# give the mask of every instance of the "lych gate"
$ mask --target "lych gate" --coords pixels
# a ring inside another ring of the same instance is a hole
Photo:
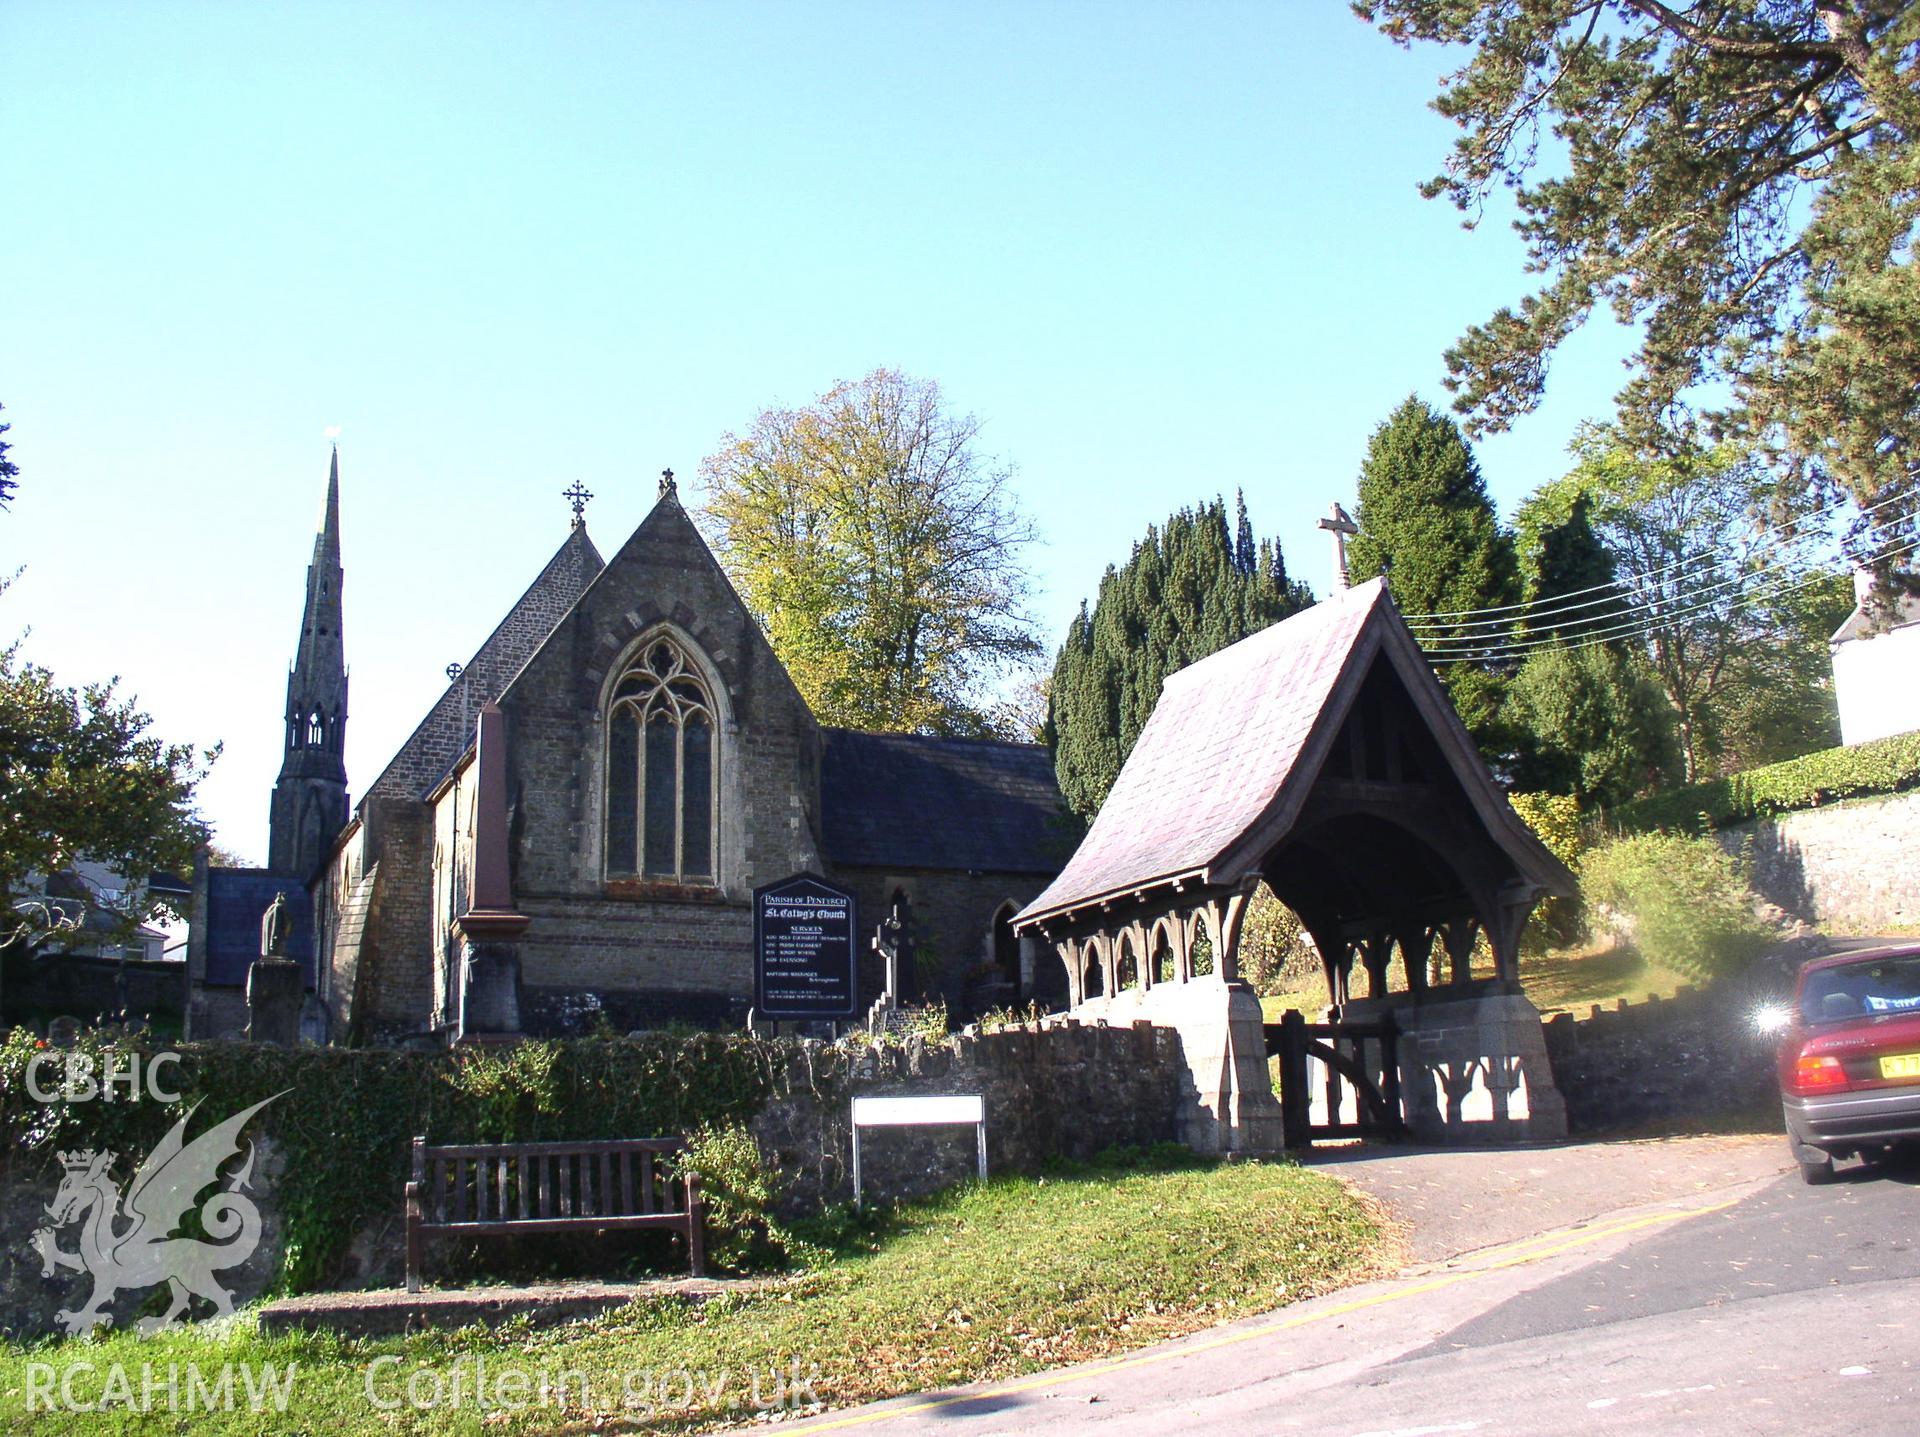
[[[1379,580],[1322,603],[1174,675],[1089,833],[1059,878],[1017,917],[1016,928],[1045,936],[1065,965],[1074,1013],[1086,1020],[1148,1020],[1179,1028],[1195,1078],[1196,1098],[1184,1126],[1198,1146],[1261,1151],[1281,1145],[1283,1115],[1267,1077],[1267,1050],[1284,1036],[1263,1026],[1256,996],[1237,977],[1240,936],[1250,898],[1262,880],[1298,915],[1323,959],[1336,1029],[1320,1038],[1340,1058],[1322,1069],[1364,1079],[1352,1101],[1357,1126],[1398,1080],[1399,1118],[1417,1135],[1441,1136],[1480,1122],[1514,1136],[1564,1133],[1564,1110],[1547,1069],[1538,1016],[1517,985],[1519,933],[1539,897],[1572,892],[1573,880],[1508,806]],[[1303,1140],[1302,1094],[1289,1093],[1289,1141]]]

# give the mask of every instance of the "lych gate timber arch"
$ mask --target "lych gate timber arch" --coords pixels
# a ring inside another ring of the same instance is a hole
[[[1469,1118],[1457,1090],[1479,1084],[1491,1120],[1503,1130],[1537,1137],[1564,1131],[1564,1110],[1547,1069],[1537,1014],[1518,989],[1519,933],[1539,897],[1573,892],[1573,879],[1505,802],[1380,580],[1326,601],[1173,675],[1090,831],[1058,879],[1015,919],[1016,931],[1043,936],[1065,966],[1072,1004],[1090,1018],[1146,1018],[1180,1027],[1194,1070],[1201,1116],[1189,1115],[1193,1135],[1211,1123],[1219,1147],[1277,1147],[1281,1113],[1267,1081],[1258,1002],[1237,977],[1238,948],[1249,899],[1262,879],[1300,918],[1321,956],[1336,1018],[1376,1026],[1389,1015],[1400,1030],[1406,1118],[1415,1131],[1437,1136]],[[1122,992],[1119,953],[1132,952],[1138,981]],[[1492,957],[1490,971],[1474,971],[1473,954],[1482,936]],[[1160,981],[1162,942],[1170,951],[1172,982]]]

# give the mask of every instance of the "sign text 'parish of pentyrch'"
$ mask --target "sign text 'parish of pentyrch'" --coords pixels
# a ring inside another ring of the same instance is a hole
[[[852,1016],[856,1010],[855,935],[858,930],[854,895],[811,875],[801,874],[755,891],[756,1009],[761,1017],[780,1019],[826,1019]]]

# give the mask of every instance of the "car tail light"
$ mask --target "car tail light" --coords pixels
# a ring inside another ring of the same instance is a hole
[[[1807,1053],[1803,1051],[1797,1058],[1790,1082],[1790,1090],[1796,1094],[1803,1095],[1843,1089],[1848,1086],[1847,1076],[1839,1060],[1831,1055]]]

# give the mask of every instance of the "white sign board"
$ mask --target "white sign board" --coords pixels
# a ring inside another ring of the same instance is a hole
[[[862,1127],[949,1124],[976,1124],[984,1121],[984,1101],[980,1095],[857,1097],[852,1100],[852,1122]]]
[[[852,1100],[852,1174],[855,1204],[860,1205],[862,1194],[861,1134],[862,1128],[940,1125],[969,1125],[975,1127],[978,1177],[983,1182],[987,1176],[986,1140],[983,1096],[976,1095],[932,1095],[881,1097],[857,1097]]]

